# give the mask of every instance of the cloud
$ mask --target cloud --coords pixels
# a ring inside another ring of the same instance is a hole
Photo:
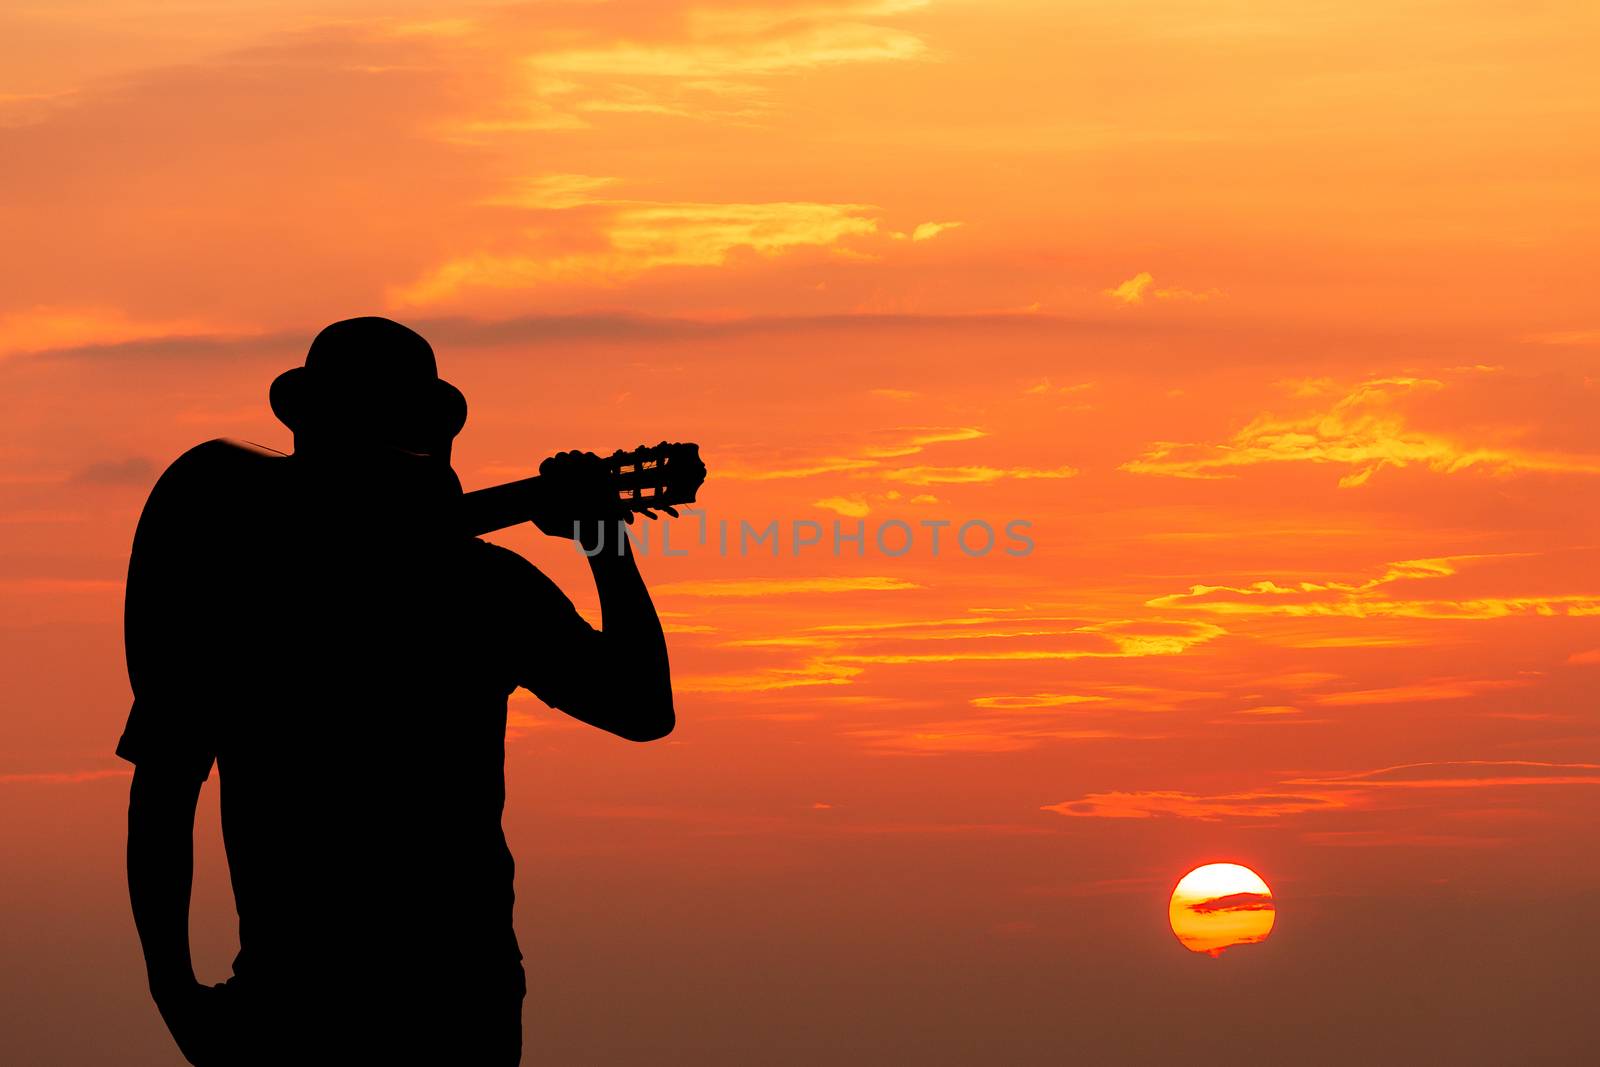
[[[1211,914],[1221,912],[1259,911],[1275,911],[1275,904],[1270,894],[1250,892],[1240,892],[1192,902],[1187,905],[1190,911],[1201,914]]]
[[[1359,705],[1413,703],[1465,698],[1488,692],[1532,684],[1530,679],[1471,679],[1443,678],[1399,686],[1321,694],[1308,698],[1314,703],[1325,706],[1355,706]]]
[[[774,335],[924,331],[930,328],[982,332],[1019,327],[1051,333],[1099,332],[1099,326],[1053,316],[1021,317],[1004,313],[890,313],[864,312],[788,315],[751,315],[732,318],[700,318],[623,312],[551,313],[494,318],[449,314],[407,316],[407,323],[430,339],[434,346],[495,347],[574,340],[624,341],[740,337]],[[295,329],[252,333],[168,333],[124,341],[67,341],[29,350],[29,358],[70,359],[170,359],[255,358],[279,360],[287,356],[302,357],[314,331]],[[907,392],[905,397],[916,398],[923,394]]]
[[[1068,636],[1079,638],[1079,645],[1072,647],[1038,648],[990,648],[980,647],[944,652],[890,652],[837,654],[833,659],[843,663],[896,665],[971,662],[1042,662],[1180,655],[1190,648],[1227,634],[1222,627],[1203,622],[1170,622],[1148,620],[1139,622],[1119,621],[1081,626],[1059,635],[1033,632],[969,635],[991,644],[1019,637]]]
[[[156,319],[137,317],[114,307],[82,307],[51,305],[0,313],[0,356],[91,346],[117,345],[146,340],[203,335],[212,330],[202,319],[188,317]]]
[[[1347,799],[1333,794],[1283,793],[1243,793],[1212,795],[1157,791],[1129,792],[1089,793],[1078,799],[1045,806],[1040,809],[1071,817],[1126,819],[1149,819],[1167,817],[1212,821],[1237,818],[1250,819],[1274,818],[1348,807]]]
[[[847,685],[862,672],[860,668],[829,662],[819,657],[809,660],[797,667],[772,667],[751,671],[710,674],[690,674],[672,679],[675,692],[712,694],[764,692],[805,687]]]
[[[1143,304],[1148,296],[1158,300],[1179,300],[1200,301],[1208,299],[1214,293],[1201,293],[1179,288],[1157,288],[1152,273],[1141,272],[1111,288],[1104,291],[1105,295],[1125,305]]]
[[[1547,332],[1529,335],[1524,339],[1532,343],[1557,346],[1600,346],[1600,329],[1582,329],[1576,330]]]
[[[512,190],[484,198],[481,203],[491,206],[502,206],[544,211],[556,211],[607,202],[596,194],[618,183],[619,179],[614,177],[567,173],[550,173],[529,179],[519,187]]]
[[[1600,764],[1507,760],[1463,760],[1406,764],[1342,775],[1298,778],[1287,781],[1286,785],[1311,785],[1377,788],[1464,788],[1554,785],[1600,785]]]
[[[132,769],[100,769],[64,772],[29,772],[0,774],[0,784],[43,784],[47,785],[74,784],[110,779],[131,777]]]
[[[1600,664],[1600,648],[1573,653],[1568,656],[1566,662],[1573,665],[1591,665]]]
[[[898,619],[862,622],[818,624],[809,628],[813,632],[871,636],[902,633],[906,631],[935,631],[944,629],[996,625],[1000,620],[1032,624],[1062,622],[1081,622],[1078,616],[1039,615],[1029,614],[1018,618],[1010,617],[1007,611],[982,611],[970,609],[974,614],[944,618],[920,619]]]
[[[143,457],[136,456],[118,460],[106,460],[92,463],[75,474],[71,480],[78,484],[113,487],[147,487],[155,481],[156,471],[151,461]]]
[[[1156,442],[1139,458],[1122,464],[1120,469],[1134,473],[1187,478],[1228,478],[1236,468],[1281,463],[1331,464],[1351,469],[1338,480],[1340,488],[1358,488],[1384,467],[1404,468],[1413,464],[1444,475],[1474,469],[1500,475],[1528,472],[1600,474],[1600,458],[1511,448],[1464,441],[1446,435],[1413,428],[1400,405],[1415,394],[1446,388],[1441,381],[1412,377],[1371,378],[1348,391],[1330,406],[1293,417],[1258,416],[1221,445],[1205,445]]]
[[[1051,616],[1012,617],[976,612],[964,617],[812,625],[804,632],[745,637],[722,643],[723,648],[787,650],[802,654],[796,663],[700,679],[694,684],[706,692],[756,691],[800,685],[847,685],[871,667],[980,663],[1053,663],[1178,655],[1225,632],[1210,623],[1140,622],[1120,621],[1063,628],[1043,623],[1078,620]],[[1127,707],[1143,711],[1170,709],[1190,699],[1217,695],[1138,686],[1094,684],[1084,693],[985,694],[971,698],[971,705],[989,713],[982,717],[903,726],[861,727],[875,732],[851,734],[879,747],[924,750],[1008,750],[1031,746],[1050,739],[1090,739],[1137,736],[1100,728],[1065,728],[1049,712],[1079,705],[1091,711]],[[770,588],[758,580],[739,584],[738,596],[762,596]],[[691,583],[696,590],[708,585],[721,592],[720,583]]]
[[[1111,289],[1106,290],[1106,295],[1122,302],[1131,304],[1142,302],[1146,293],[1152,286],[1154,282],[1153,276],[1148,272],[1141,272]]]
[[[952,428],[931,428],[915,431],[909,439],[902,443],[865,448],[863,455],[874,459],[893,458],[919,453],[928,445],[944,443],[961,442],[979,439],[989,436],[987,431],[977,427],[964,426]]]
[[[915,478],[919,472],[929,472],[930,479],[944,472],[946,481],[992,481],[1006,473],[994,468],[956,468],[918,467],[889,470],[884,468],[883,461],[921,453],[931,445],[977,440],[989,436],[983,428],[964,426],[960,427],[901,427],[895,432],[904,436],[878,444],[861,446],[852,454],[822,456],[797,463],[791,460],[762,465],[718,470],[718,478],[747,481],[763,481],[811,477],[823,474],[851,472],[875,472],[890,480],[906,481],[910,484],[929,484],[895,476],[907,471]],[[993,477],[984,475],[992,469]]]
[[[1166,817],[1204,821],[1281,818],[1373,806],[1384,791],[1395,789],[1419,790],[1588,785],[1600,785],[1600,764],[1489,760],[1463,760],[1406,764],[1353,773],[1292,778],[1282,781],[1276,789],[1209,795],[1172,791],[1111,792],[1095,793],[1041,808],[1068,817],[1120,819],[1152,819]]]
[[[801,594],[892,591],[919,589],[921,585],[904,579],[881,576],[862,576],[858,577],[819,577],[794,579],[772,578],[694,580],[664,583],[654,587],[658,594],[715,598],[743,598]]]
[[[708,11],[688,24],[692,32],[688,40],[644,43],[625,41],[599,47],[575,48],[529,55],[525,61],[529,69],[563,75],[701,80],[789,74],[842,64],[912,60],[926,55],[927,47],[918,35],[894,28],[849,21],[830,21],[827,16],[841,13],[836,9],[781,21],[731,17]]]
[[[719,469],[717,476],[721,480],[755,481],[781,480],[797,478],[806,478],[824,474],[864,470],[876,467],[878,462],[868,459],[849,457],[822,457],[796,466],[780,467]]]
[[[1094,388],[1095,383],[1091,381],[1058,386],[1054,385],[1051,379],[1046,377],[1030,385],[1024,389],[1024,395],[1045,395],[1054,393],[1065,394],[1071,394],[1083,392]]]
[[[930,240],[941,233],[964,225],[958,221],[951,221],[947,222],[924,222],[915,227],[911,235],[911,241],[916,242]]]
[[[476,116],[442,126],[444,138],[478,144],[483,138],[529,131],[586,129],[611,114],[750,126],[766,123],[773,110],[768,98],[775,82],[846,65],[916,61],[930,52],[919,35],[878,21],[914,11],[921,3],[862,2],[748,7],[649,5],[628,8],[626,28],[605,26],[607,5],[573,4],[505,7],[475,20],[449,20],[438,31],[413,34],[450,47],[458,63],[484,69],[490,90],[482,95],[501,102]]]
[[[1079,475],[1077,468],[1065,465],[1050,469],[1027,467],[997,467],[978,465],[950,466],[929,466],[925,465],[891,469],[882,472],[884,478],[905,484],[920,486],[943,484],[977,484],[1007,480],[1066,479]]]
[[[860,740],[872,749],[908,754],[959,753],[999,754],[1030,749],[1050,741],[1081,741],[1126,739],[1144,736],[1110,729],[1088,728],[1073,729],[1043,725],[1037,720],[958,719],[914,724],[909,726],[855,729],[846,731],[844,735]]]
[[[1225,615],[1260,616],[1485,620],[1527,615],[1581,617],[1600,613],[1600,594],[1485,595],[1456,598],[1399,597],[1388,587],[1405,583],[1453,578],[1460,573],[1461,564],[1518,557],[1514,555],[1462,555],[1399,561],[1387,564],[1383,572],[1361,583],[1302,581],[1287,585],[1268,579],[1241,586],[1193,584],[1187,592],[1163,595],[1146,601],[1146,607],[1193,610]]]
[[[826,510],[833,511],[843,516],[854,518],[862,518],[869,514],[871,509],[866,502],[858,498],[831,497],[815,501],[813,506]]]
[[[974,697],[969,701],[972,705],[983,708],[1009,710],[1052,708],[1087,703],[1098,703],[1107,701],[1109,697],[1098,695],[1043,693],[1020,695],[995,695]]]
[[[830,246],[846,237],[876,233],[878,223],[869,204],[801,202],[729,203],[587,199],[583,190],[606,182],[576,174],[543,178],[526,192],[522,206],[538,205],[554,210],[600,207],[593,249],[571,250],[569,241],[553,242],[544,251],[480,252],[451,258],[414,282],[390,290],[390,301],[401,308],[442,304],[467,289],[524,289],[550,284],[571,284],[605,288],[662,267],[720,267],[738,249],[769,257],[803,246]],[[585,187],[579,179],[599,183]]]

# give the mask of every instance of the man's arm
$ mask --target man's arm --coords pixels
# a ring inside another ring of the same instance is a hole
[[[127,853],[128,884],[134,918],[145,957],[150,987],[160,1001],[161,993],[195,983],[190,950],[188,925],[193,869],[193,824],[202,782],[183,774],[138,766],[135,771],[130,794]]]
[[[604,463],[591,454],[571,452],[555,456],[541,467],[541,477],[549,483],[551,511],[536,522],[548,535],[577,539],[584,546],[599,595],[602,619],[599,632],[586,625],[550,581],[534,570],[561,609],[548,621],[547,639],[537,670],[537,680],[525,684],[545,701],[580,720],[635,742],[658,740],[673,731],[675,720],[667,648],[663,631],[629,543],[616,524],[616,500],[604,487]],[[601,544],[605,526],[622,542]]]
[[[580,719],[636,742],[658,740],[673,731],[675,720],[667,649],[662,627],[628,542],[624,537],[620,556],[608,549],[588,558],[601,603],[602,624],[587,687],[578,686],[578,706],[562,708]]]
[[[212,990],[200,985],[194,976],[189,939],[189,915],[193,870],[193,822],[203,779],[169,768],[140,766],[135,769],[130,795],[127,853],[128,885],[133,914],[145,958],[150,990],[160,1013],[186,1058],[192,1063],[206,1063],[213,1043],[207,1001]]]

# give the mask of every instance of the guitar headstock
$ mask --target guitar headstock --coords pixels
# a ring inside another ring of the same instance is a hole
[[[632,450],[616,452],[606,459],[620,502],[629,514],[642,513],[654,519],[657,509],[677,517],[676,505],[695,503],[697,491],[706,479],[707,470],[699,455],[698,445],[694,443],[670,443],[664,441],[654,446],[641,446]]]

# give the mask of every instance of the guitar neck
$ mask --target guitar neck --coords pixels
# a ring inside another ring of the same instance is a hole
[[[657,509],[676,515],[673,506],[693,503],[707,472],[694,443],[663,444],[616,452],[605,460],[609,486],[615,491],[618,505],[625,511],[653,516]],[[531,521],[540,522],[550,506],[548,488],[538,475],[532,477],[466,493],[460,503],[460,530],[471,537]]]
[[[465,493],[460,502],[461,530],[468,536],[475,537],[537,519],[545,506],[545,496],[540,478],[536,476]]]

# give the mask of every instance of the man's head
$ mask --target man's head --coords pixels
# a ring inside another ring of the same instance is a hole
[[[338,321],[322,330],[311,343],[304,366],[286,371],[273,382],[269,398],[275,415],[296,434],[296,451],[397,449],[449,459],[451,441],[463,427],[468,407],[460,391],[439,378],[432,348],[422,336],[395,321],[379,317],[363,317]]]

